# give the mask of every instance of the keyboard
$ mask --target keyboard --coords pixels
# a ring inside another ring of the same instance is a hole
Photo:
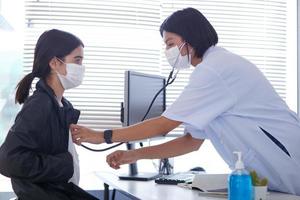
[[[160,184],[164,184],[177,185],[179,183],[190,183],[192,182],[195,175],[196,174],[190,173],[174,173],[176,174],[166,175],[165,175],[161,177],[155,179],[155,183]]]

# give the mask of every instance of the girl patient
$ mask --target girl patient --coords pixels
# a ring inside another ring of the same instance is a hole
[[[11,178],[12,186],[14,191],[20,200],[77,200],[81,199],[90,200],[97,199],[78,187],[79,175],[78,158],[69,133],[69,125],[77,122],[80,112],[73,108],[72,104],[63,97],[64,90],[79,86],[82,81],[85,69],[82,65],[83,55],[83,44],[80,39],[69,33],[55,29],[44,32],[37,41],[34,53],[33,67],[31,72],[22,79],[17,86],[16,97],[16,102],[24,105],[18,114],[13,125],[9,131],[5,141],[0,148],[0,173]],[[40,78],[36,85],[36,89],[30,97],[29,92],[32,82],[35,77]]]

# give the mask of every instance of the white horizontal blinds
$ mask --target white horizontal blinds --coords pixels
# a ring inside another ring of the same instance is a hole
[[[51,25],[61,25],[103,26],[126,27],[152,29],[157,26],[159,13],[159,1],[157,0],[152,1],[142,0],[75,0],[27,0],[25,5],[26,9],[26,15],[31,17],[27,19],[37,26],[40,25],[45,26],[46,24]]]
[[[177,10],[189,7],[193,7],[197,9],[205,15],[215,28],[219,37],[219,46],[222,46],[238,54],[247,58],[252,62],[257,65],[284,100],[286,96],[286,20],[287,22],[286,13],[287,13],[286,0],[209,0],[191,0],[187,1],[169,0],[162,0],[162,21],[172,13]],[[181,71],[175,83],[168,88],[167,93],[167,105],[170,105],[176,98],[187,83],[191,70],[186,71]],[[162,69],[164,76],[171,70],[164,56],[164,45],[162,51]],[[179,129],[179,132],[183,130]]]
[[[34,46],[40,34],[45,30],[56,28],[71,32],[79,37],[85,43],[84,54],[84,64],[86,67],[85,77],[82,85],[77,88],[66,91],[64,96],[77,108],[81,110],[80,123],[95,129],[101,129],[117,127],[121,127],[120,118],[120,104],[123,100],[124,94],[124,70],[133,70],[145,73],[155,74],[159,74],[160,51],[158,51],[161,44],[157,29],[160,22],[160,1],[97,1],[78,0],[62,1],[26,1],[26,20],[29,24],[26,30],[24,58],[25,71],[31,70]]]

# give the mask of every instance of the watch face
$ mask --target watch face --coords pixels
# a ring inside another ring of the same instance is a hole
[[[107,144],[111,144],[112,142],[112,130],[105,130],[104,133],[104,139]]]

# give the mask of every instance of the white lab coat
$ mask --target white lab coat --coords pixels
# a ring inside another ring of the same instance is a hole
[[[255,65],[245,59],[226,50],[220,47],[212,46],[205,53],[203,57],[203,61],[197,65],[190,77],[189,83],[178,98],[162,115],[173,120],[182,121],[185,126],[185,131],[191,134],[194,138],[203,139],[210,139],[216,149],[232,170],[236,159],[232,152],[235,151],[241,151],[243,155],[243,160],[246,167],[249,171],[255,169],[259,175],[269,178],[269,189],[300,195],[300,122],[296,114],[290,110],[286,104],[275,91],[271,85]],[[269,133],[284,146],[290,155],[289,156],[259,128],[262,128]]]

